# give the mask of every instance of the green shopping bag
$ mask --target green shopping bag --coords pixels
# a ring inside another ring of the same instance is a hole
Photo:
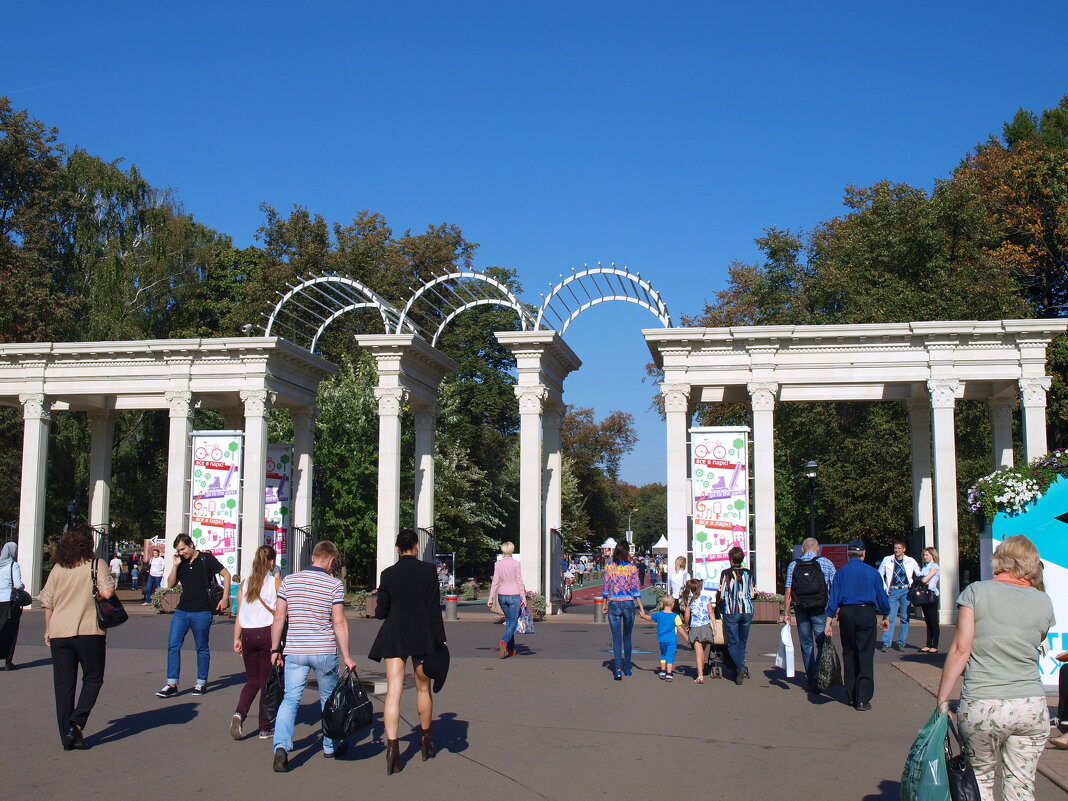
[[[948,776],[945,759],[945,742],[948,724],[948,712],[935,710],[920,731],[909,752],[902,776],[900,796],[900,801],[951,801]]]

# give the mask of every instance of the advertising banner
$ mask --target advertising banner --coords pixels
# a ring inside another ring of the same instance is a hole
[[[748,427],[701,427],[690,429],[690,449],[693,504],[693,521],[691,549],[693,556],[692,576],[704,580],[706,587],[717,589],[719,576],[729,565],[728,551],[737,545],[749,553]]]
[[[264,520],[264,544],[274,547],[277,556],[276,564],[284,575],[291,571],[292,467],[292,446],[287,444],[268,444],[266,454],[266,471]]]
[[[205,431],[192,433],[192,484],[190,496],[189,532],[196,549],[210,551],[232,575],[238,571],[237,531],[240,518],[240,498],[243,431]]]
[[[1068,524],[1063,519],[1068,508],[1068,479],[1060,477],[1051,484],[1048,490],[1022,511],[1014,514],[998,512],[991,526],[987,526],[980,539],[980,554],[982,578],[988,580],[993,578],[990,559],[994,549],[1008,536],[1018,534],[1026,535],[1037,548],[1043,564],[1043,578],[1046,592],[1052,600],[1056,622],[1049,632],[1045,643],[1047,652],[1039,656],[1038,664],[1043,684],[1050,694],[1057,693],[1060,670],[1068,668],[1054,657],[1068,651]]]

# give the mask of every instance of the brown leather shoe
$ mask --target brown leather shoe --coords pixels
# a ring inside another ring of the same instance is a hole
[[[499,644],[499,658],[504,659],[509,655],[508,653],[507,644],[502,640]]]

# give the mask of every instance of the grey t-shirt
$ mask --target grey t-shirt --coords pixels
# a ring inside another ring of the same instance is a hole
[[[981,700],[999,700],[1045,696],[1037,664],[1038,647],[1055,621],[1052,602],[1046,593],[1035,589],[991,580],[970,584],[959,596],[957,604],[973,609],[975,616],[975,631],[971,654],[965,669],[965,679],[961,695],[962,699]]]

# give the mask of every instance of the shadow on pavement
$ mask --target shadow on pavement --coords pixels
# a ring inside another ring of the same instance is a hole
[[[88,743],[93,746],[120,740],[139,733],[164,726],[185,724],[193,720],[197,715],[197,704],[189,702],[169,706],[159,707],[130,714],[124,717],[109,721],[109,725],[94,735],[85,738]]]
[[[895,801],[900,798],[900,791],[901,785],[899,781],[884,780],[879,783],[879,790],[877,794],[869,794],[862,797],[861,801],[878,801],[881,799],[887,800],[892,799]]]
[[[51,665],[52,661],[51,658],[44,658],[29,662],[16,662],[16,670],[20,670]]]

